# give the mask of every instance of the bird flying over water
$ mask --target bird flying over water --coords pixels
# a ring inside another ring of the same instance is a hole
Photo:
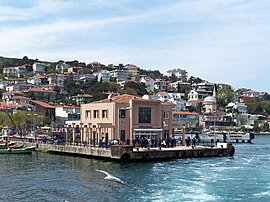
[[[254,155],[253,157],[249,159],[243,158],[241,158],[249,163],[256,157]]]
[[[98,170],[97,171],[105,174],[106,176],[104,179],[112,180],[118,182],[122,183],[123,184],[127,184],[124,182],[120,179],[116,177],[111,175],[105,171],[101,170],[96,169]]]

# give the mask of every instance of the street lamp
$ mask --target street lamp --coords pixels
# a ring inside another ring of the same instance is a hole
[[[35,125],[34,117],[39,115],[35,113],[33,114],[27,114],[27,116],[30,116],[30,123],[31,121],[30,127],[31,131],[31,135],[34,133]]]

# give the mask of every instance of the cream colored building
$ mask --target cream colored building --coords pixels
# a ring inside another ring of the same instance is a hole
[[[81,104],[81,115],[80,126],[82,135],[81,139],[85,141],[91,139],[99,140],[103,137],[109,140],[118,139],[124,142],[127,140],[132,140],[135,138],[147,137],[168,138],[173,135],[172,116],[173,103],[161,103],[160,101],[141,99],[143,98],[125,94],[112,97],[110,96],[106,99],[86,104]]]

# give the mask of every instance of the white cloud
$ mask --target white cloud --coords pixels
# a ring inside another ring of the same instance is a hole
[[[267,54],[269,50],[269,39],[270,29],[268,25],[270,23],[269,2],[265,0],[257,1],[222,0],[166,1],[158,5],[157,1],[151,4],[140,1],[105,1],[101,0],[91,1],[45,1],[35,1],[31,6],[25,7],[0,6],[0,51],[3,56],[21,57],[25,55],[29,57],[50,60],[64,60],[75,59],[87,62],[95,60],[105,63],[134,63],[144,68],[157,68],[163,72],[170,68],[183,67],[192,75],[214,81],[244,85],[248,86],[251,79],[257,75],[256,72],[263,72],[266,76],[269,63]],[[253,84],[254,86],[263,85],[263,79],[257,78],[259,82]]]

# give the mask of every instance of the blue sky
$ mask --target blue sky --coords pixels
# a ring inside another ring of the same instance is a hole
[[[30,58],[49,61],[70,60],[77,60],[87,63],[97,61],[106,64],[135,64],[144,69],[159,70],[163,73],[172,68],[179,68],[186,69],[189,75],[202,78],[211,82],[218,82],[230,84],[236,89],[243,87],[250,88],[254,90],[270,92],[270,55],[270,0],[264,0],[133,0],[33,0],[0,0],[0,56],[21,58],[26,55]]]

